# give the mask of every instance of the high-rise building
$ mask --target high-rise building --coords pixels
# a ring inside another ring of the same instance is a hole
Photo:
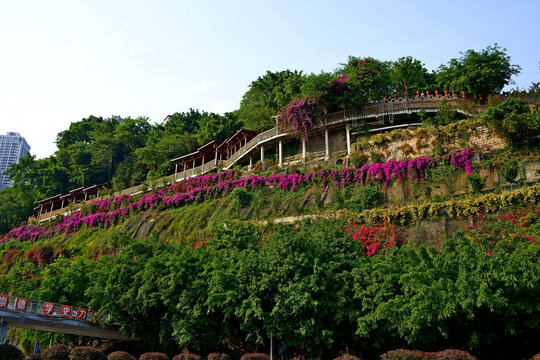
[[[13,132],[9,132],[5,135],[0,135],[0,191],[7,187],[12,186],[8,176],[3,174],[12,164],[17,163],[19,158],[23,157],[30,151],[30,147],[26,140],[19,133]]]

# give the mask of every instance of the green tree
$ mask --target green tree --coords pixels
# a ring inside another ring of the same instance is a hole
[[[338,93],[333,102],[340,108],[349,108],[358,107],[364,105],[366,100],[379,99],[389,95],[392,89],[392,82],[390,74],[390,63],[381,61],[370,57],[362,58],[349,56],[347,64],[344,64],[343,68],[338,69],[338,74],[347,76],[346,85],[342,96]]]
[[[275,125],[272,117],[278,114],[282,107],[298,96],[301,92],[301,87],[305,81],[305,77],[301,71],[295,71],[285,70],[278,72],[273,72],[267,71],[265,75],[261,76],[250,84],[248,91],[243,95],[238,112],[238,118],[245,128],[257,131],[263,131],[272,127]]]
[[[401,96],[405,91],[408,96],[412,96],[417,90],[421,92],[432,89],[434,80],[433,75],[429,73],[420,60],[414,58],[410,56],[402,57],[391,63],[390,74],[393,85],[394,92]]]
[[[471,49],[464,52],[460,58],[454,58],[449,61],[447,65],[440,65],[436,76],[439,87],[443,89],[455,89],[459,91],[463,91],[474,96],[481,93],[485,99],[490,94],[495,94],[501,92],[504,87],[511,83],[512,76],[517,74],[522,70],[520,66],[511,64],[510,56],[506,54],[507,49],[501,48],[496,44],[478,52]]]

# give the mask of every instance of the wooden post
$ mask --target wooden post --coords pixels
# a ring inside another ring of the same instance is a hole
[[[183,180],[187,179],[186,178],[186,172],[187,164],[184,160],[183,167]]]
[[[302,158],[304,162],[306,158],[306,142],[305,135],[302,139]]]
[[[176,182],[177,177],[178,163],[175,163],[175,168],[174,181]]]
[[[250,154],[250,162],[248,167],[248,171],[251,171],[252,170],[253,160],[252,156]]]

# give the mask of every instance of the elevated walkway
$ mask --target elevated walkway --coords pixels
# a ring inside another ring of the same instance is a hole
[[[4,344],[7,333],[8,327],[21,328],[53,332],[107,339],[130,341],[139,340],[135,338],[123,335],[118,331],[118,327],[103,328],[93,321],[94,313],[85,309],[45,302],[38,300],[10,297],[5,301],[6,297],[3,294],[0,298],[0,344]],[[24,300],[24,306],[20,306],[20,300]]]

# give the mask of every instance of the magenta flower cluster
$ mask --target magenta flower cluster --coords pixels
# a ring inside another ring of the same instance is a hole
[[[313,101],[311,97],[305,97],[292,101],[281,109],[279,115],[279,124],[289,130],[293,130],[295,136],[301,135],[307,137],[308,134],[313,126]]]
[[[336,187],[343,187],[355,184],[364,185],[370,181],[380,181],[386,188],[393,177],[401,182],[407,179],[423,181],[429,170],[437,165],[437,160],[447,163],[457,169],[463,169],[468,173],[472,172],[471,158],[473,153],[469,148],[461,152],[453,153],[436,160],[428,157],[423,157],[410,160],[396,161],[392,159],[384,164],[375,163],[357,168],[345,168],[340,171],[324,169],[316,173],[261,176],[255,175],[234,179],[232,171],[226,171],[219,174],[209,174],[192,178],[141,196],[137,201],[127,194],[118,197],[91,201],[95,206],[96,211],[83,217],[80,212],[64,217],[62,221],[54,226],[47,224],[31,226],[27,225],[11,230],[0,242],[12,240],[25,241],[36,241],[41,238],[49,238],[62,234],[67,235],[83,225],[90,227],[109,227],[121,218],[125,218],[131,212],[153,209],[159,207],[164,209],[177,207],[198,200],[202,200],[212,195],[217,196],[228,193],[235,188],[260,188],[264,186],[278,187],[285,191],[294,191],[298,186],[306,184],[316,184],[325,187],[331,184]],[[121,207],[123,203],[130,203],[126,207]]]

